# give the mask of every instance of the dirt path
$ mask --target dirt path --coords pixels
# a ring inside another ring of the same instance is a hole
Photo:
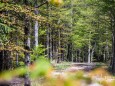
[[[86,71],[90,71],[96,67],[96,64],[89,63],[91,64],[85,63],[71,63],[69,64],[63,64],[65,65],[61,64],[55,64],[54,66],[56,69],[56,71],[68,71],[73,72],[71,71],[75,72],[74,71],[82,70],[88,72]],[[57,68],[60,66],[61,67],[62,65],[62,69],[60,68],[61,69]]]

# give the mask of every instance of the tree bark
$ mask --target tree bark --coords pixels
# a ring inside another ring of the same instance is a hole
[[[37,20],[36,19],[34,26],[34,47],[37,47],[38,45],[38,36],[39,24]],[[39,8],[35,8],[35,15],[38,15],[39,14],[38,9]],[[39,6],[38,5],[38,1],[36,0],[35,1],[35,7]]]
[[[89,40],[88,51],[88,63],[91,63],[91,48],[90,45],[91,47],[90,38]]]
[[[95,42],[93,49],[92,47],[91,56],[91,62],[93,62],[94,52],[96,47],[96,43]]]
[[[11,54],[10,56],[10,51],[6,50],[2,50],[1,52],[0,50],[0,72],[2,72],[6,70],[8,70],[12,67],[11,60],[11,56],[10,58]]]
[[[30,49],[30,26],[31,28],[29,18],[30,17],[26,16],[25,17],[24,24],[25,22],[24,33],[25,33],[24,36],[25,36],[24,41],[24,48],[29,51]],[[24,52],[25,56],[25,64],[27,67],[28,68],[30,64],[30,53],[28,52]],[[24,79],[25,79],[24,84],[24,86],[31,86],[31,83],[29,77],[29,73],[27,70],[27,72]],[[24,4],[27,5],[28,5],[28,1],[26,0],[24,0]]]
[[[71,44],[69,42],[68,47],[67,58],[68,61],[71,61]]]
[[[50,60],[50,28],[48,23],[47,26],[47,33],[46,31],[47,37],[47,43],[46,41],[47,49],[47,56]],[[47,17],[49,20],[49,4],[47,2],[47,11],[48,15]]]
[[[60,62],[61,58],[61,49],[60,51],[61,47],[61,40],[60,42],[61,38],[61,32],[59,28],[58,30],[58,64]],[[60,22],[60,19],[59,20]]]
[[[112,49],[113,47],[112,52],[112,71],[115,75],[115,19],[112,19],[112,38],[113,36],[112,43]]]
[[[30,28],[28,27],[30,27],[29,23],[30,25],[29,20],[26,16],[25,21],[25,26],[24,31],[25,35],[24,44],[24,48],[29,51],[30,49]],[[25,65],[28,67],[30,64],[30,53],[28,52],[23,53],[25,54]],[[25,81],[24,86],[30,86],[29,73],[28,71],[25,76]]]

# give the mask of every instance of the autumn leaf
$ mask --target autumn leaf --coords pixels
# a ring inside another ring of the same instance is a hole
[[[50,3],[54,5],[59,6],[63,4],[63,0],[49,0]]]

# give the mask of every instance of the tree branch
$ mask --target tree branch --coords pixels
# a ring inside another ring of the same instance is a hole
[[[39,7],[43,6],[43,5],[48,3],[48,1],[44,1],[43,3],[38,6],[35,6],[35,8],[39,8]]]

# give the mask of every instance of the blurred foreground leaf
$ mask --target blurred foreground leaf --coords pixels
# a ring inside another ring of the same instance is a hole
[[[32,79],[33,78],[37,78],[41,76],[48,76],[48,74],[52,71],[52,67],[50,63],[47,59],[41,57],[41,58],[38,59],[35,63],[30,66],[30,71]]]
[[[52,71],[52,67],[48,60],[42,57],[40,58],[34,63],[28,67],[23,67],[17,68],[11,71],[5,71],[1,73],[0,74],[0,81],[9,80],[10,80],[14,77],[26,74],[28,71],[30,75],[30,78],[35,78],[33,79],[43,76],[45,77],[46,75],[46,77],[49,76],[50,72]]]
[[[0,81],[9,80],[10,80],[14,77],[25,74],[26,72],[26,68],[22,67],[15,69],[11,71],[5,71],[1,73],[0,74]]]
[[[63,4],[63,0],[47,0],[52,4],[58,6],[62,5]]]

